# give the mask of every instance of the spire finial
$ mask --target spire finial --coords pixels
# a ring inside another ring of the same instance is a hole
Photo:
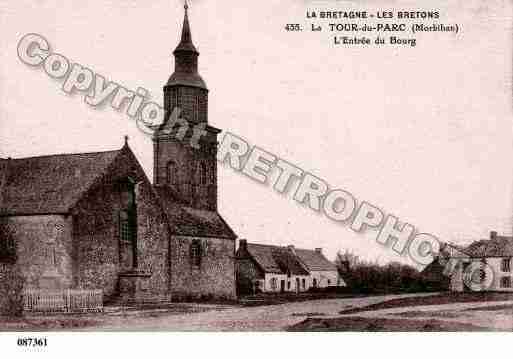
[[[187,0],[185,0],[184,3],[184,8],[186,13],[187,13],[188,7],[188,5]]]
[[[127,135],[124,136],[125,145],[128,145],[129,136]]]

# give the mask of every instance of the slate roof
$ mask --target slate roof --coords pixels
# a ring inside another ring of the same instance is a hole
[[[479,240],[472,243],[464,249],[464,252],[471,257],[513,257],[513,237],[503,236],[498,235],[495,239],[483,240]]]
[[[166,216],[171,229],[174,233],[182,235],[192,236],[218,237],[235,239],[236,235],[233,231],[220,215],[217,211],[204,210],[200,209],[195,209],[182,204],[179,202],[178,198],[171,188],[164,186],[154,186],[154,190]]]
[[[312,250],[302,249],[293,249],[284,247],[251,243],[246,243],[247,250],[251,256],[265,272],[272,273],[302,275],[308,275],[310,271],[326,270],[327,271],[336,271],[337,269],[335,265],[327,260],[323,255]]]
[[[62,154],[16,159],[0,159],[0,216],[32,215],[43,214],[67,214],[94,183],[98,179],[108,172],[111,165],[117,157],[125,148],[130,151],[129,146],[113,151],[72,154]],[[153,187],[157,199],[168,220],[170,228],[173,233],[182,235],[230,238],[235,239],[236,235],[228,225],[216,211],[200,210],[188,207],[182,204],[169,187]],[[131,157],[136,161],[135,156]]]
[[[324,255],[314,250],[300,249],[295,249],[296,254],[304,265],[311,271],[337,271],[336,265],[324,257]]]
[[[121,150],[114,151],[73,154],[65,154],[2,160],[3,184],[0,188],[0,215],[14,215],[64,213],[68,212],[95,180],[105,172]]]
[[[295,254],[289,248],[283,247],[278,247],[273,253],[275,262],[277,263],[283,273],[289,273],[293,275],[308,275],[309,273],[304,267]]]
[[[273,253],[277,248],[276,246],[267,245],[259,244],[255,244],[247,243],[247,249],[252,258],[256,261],[263,271],[270,273],[276,273],[283,274],[282,270],[274,258]]]

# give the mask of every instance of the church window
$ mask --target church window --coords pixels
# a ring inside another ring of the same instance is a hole
[[[126,266],[136,268],[137,266],[137,214],[135,192],[135,182],[129,178],[120,183],[120,196],[119,227],[119,239],[122,245],[122,252],[121,257],[126,258],[132,258],[126,262]]]
[[[168,184],[173,184],[173,185],[178,183],[178,176],[176,163],[173,161],[169,161],[167,165],[166,172],[166,180]]]
[[[131,230],[129,220],[129,215],[128,211],[124,210],[123,209],[120,213],[120,237],[123,242],[131,242]]]
[[[199,111],[200,107],[199,102],[199,95],[196,95],[195,102],[195,109],[194,113],[196,123],[197,121],[198,123],[200,119],[199,116]]]
[[[196,240],[193,240],[190,247],[190,251],[191,263],[194,266],[200,266],[201,264],[201,258],[202,252],[201,243],[199,240],[195,239]]]
[[[205,184],[207,184],[207,167],[205,163],[203,161],[200,165],[200,183],[204,185]]]
[[[504,288],[511,288],[511,277],[502,277],[501,280],[501,287]]]
[[[12,263],[16,262],[16,246],[14,236],[11,236],[9,232],[5,230],[5,234],[4,238],[0,239],[0,263]],[[0,232],[4,230],[4,228],[0,228]]]

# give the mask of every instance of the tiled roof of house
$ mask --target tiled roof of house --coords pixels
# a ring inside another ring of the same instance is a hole
[[[121,151],[121,150],[102,152],[52,155],[26,158],[1,160],[3,176],[0,180],[0,215],[67,213],[99,176],[103,174]]]
[[[154,186],[157,197],[164,211],[171,229],[174,233],[189,236],[202,236],[228,238],[235,239],[236,235],[233,231],[217,211],[204,210],[192,208],[182,204],[171,188],[166,186]]]
[[[295,249],[296,254],[305,266],[311,271],[336,271],[337,269],[336,265],[330,261],[321,253],[314,250],[300,249]]]
[[[464,250],[465,253],[472,257],[513,257],[513,237],[503,236],[497,235],[495,238],[487,240],[479,240],[472,243],[467,247]]]
[[[287,247],[283,247],[271,245],[256,244],[248,243],[246,248],[252,257],[265,272],[274,273],[285,274],[289,273],[295,275],[308,275],[308,273],[295,256]]]
[[[296,255],[292,251],[292,250],[286,247],[277,247],[275,251],[273,252],[274,258],[283,273],[289,273],[293,275],[307,275],[310,273],[306,269],[298,259]]]
[[[336,266],[330,262],[321,254],[312,250],[300,249],[270,245],[247,243],[246,247],[248,252],[264,271],[271,273],[276,273],[300,275],[308,275],[310,271],[322,270],[333,271],[337,270]]]
[[[258,244],[247,243],[247,250],[251,256],[257,263],[263,271],[271,273],[278,273],[283,274],[282,270],[276,261],[274,257],[273,253],[277,248],[277,246]]]

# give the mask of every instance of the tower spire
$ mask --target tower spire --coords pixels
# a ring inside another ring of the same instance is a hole
[[[191,31],[188,16],[188,12],[189,6],[187,0],[184,3],[184,16],[180,41],[173,53],[175,60],[175,68],[173,73],[169,79],[166,85],[182,85],[202,88],[205,89],[207,88],[205,83],[198,72],[198,59],[199,53],[194,45],[192,41]]]
[[[186,0],[184,3],[184,17],[181,36],[181,40],[177,47],[174,51],[189,51],[193,52],[198,53],[198,52],[193,43],[191,33],[190,26],[188,18],[188,10],[189,6]]]

